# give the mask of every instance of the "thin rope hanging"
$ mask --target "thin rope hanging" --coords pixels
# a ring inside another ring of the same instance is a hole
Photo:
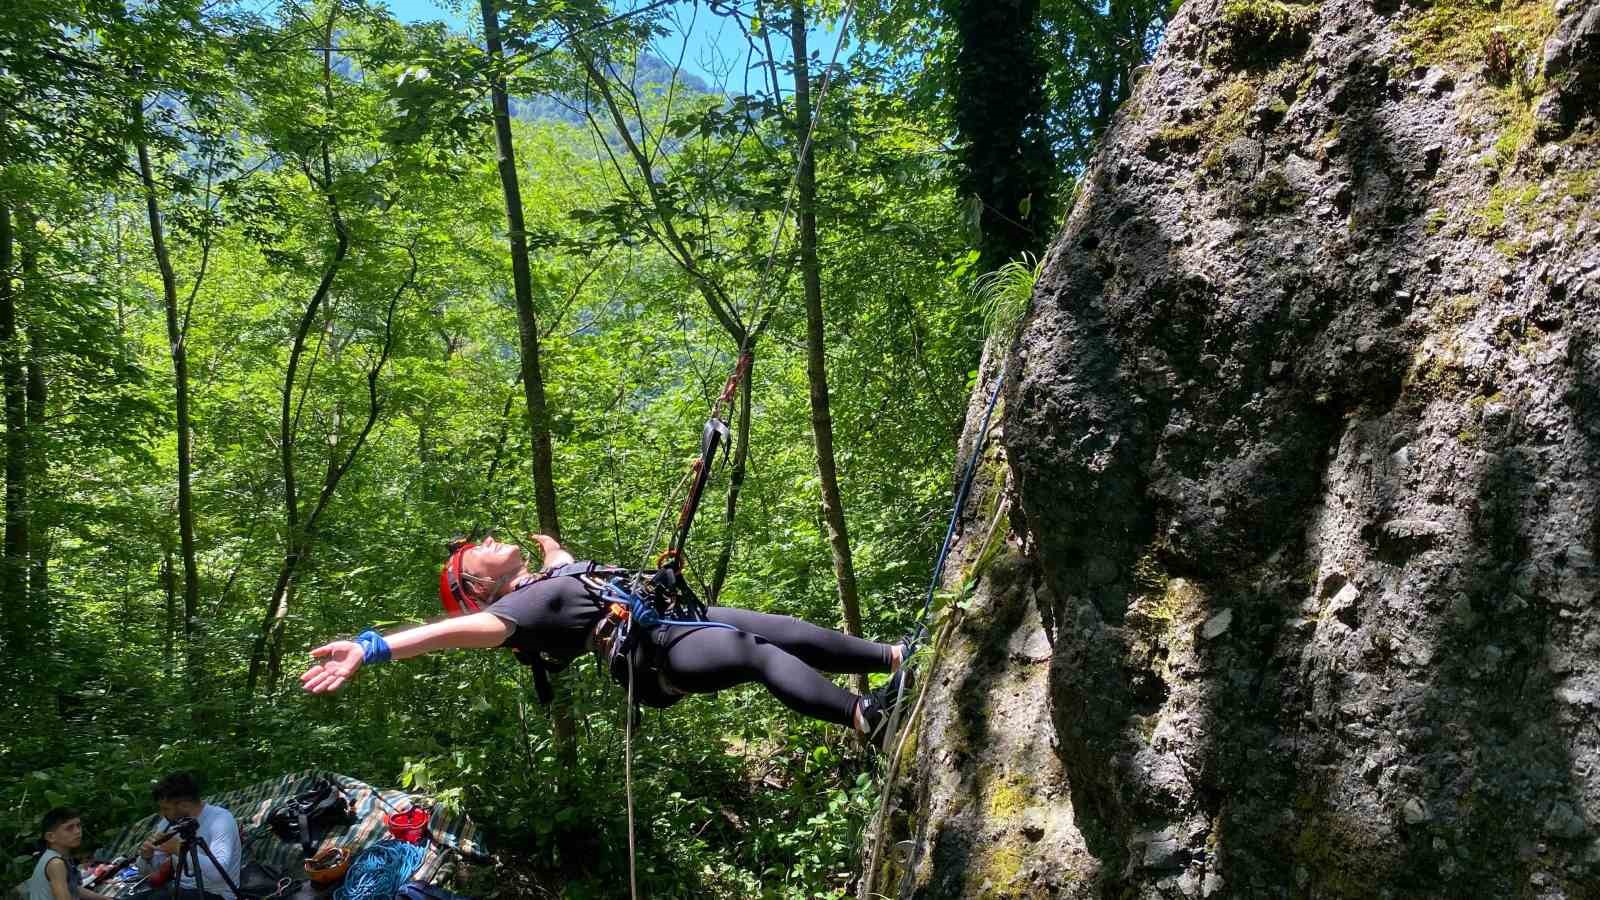
[[[627,815],[629,859],[630,893],[631,900],[637,900],[638,896],[636,873],[636,851],[634,801],[631,772],[634,707],[634,682],[635,674],[632,663],[632,656],[628,653],[626,662],[628,670],[628,696],[625,711],[625,784]]]
[[[752,293],[754,300],[751,310],[752,318],[759,307],[761,295],[773,269],[788,221],[793,193],[805,160],[811,149],[816,127],[821,118],[832,81],[833,71],[847,34],[856,0],[848,0],[839,20],[839,30],[834,49],[819,85],[818,98],[805,134],[794,170],[785,188],[783,209],[777,223],[768,257]],[[776,304],[770,304],[768,309],[753,329],[747,332],[741,354],[748,353],[753,341],[767,326]]]
[[[1007,360],[1002,360],[1002,364],[989,400],[979,429],[975,436],[973,450],[968,459],[945,536],[931,575],[917,627],[918,643],[928,632],[928,615],[937,589],[942,580],[942,575],[954,537],[957,524],[969,496],[978,460],[982,455],[992,415],[1007,373]]]
[[[811,148],[816,126],[821,117],[832,80],[832,74],[843,45],[856,0],[848,0],[839,21],[839,35],[820,84],[817,103],[812,113],[794,170],[785,188],[783,210],[776,226],[772,245],[762,273],[752,294],[755,299],[751,308],[752,319],[759,306],[761,293],[772,271],[787,223],[794,191],[805,159]],[[631,655],[628,660],[629,678],[625,731],[625,781],[629,850],[630,896],[637,900],[636,849],[634,806],[631,772],[634,705],[634,674]],[[714,406],[713,419],[731,399],[740,378],[749,371],[753,341],[765,328],[778,304],[772,302],[753,328],[746,330],[734,371]],[[705,469],[709,469],[710,460],[704,458],[698,462]],[[686,540],[689,522],[680,523]],[[692,520],[692,513],[686,506],[685,512]]]

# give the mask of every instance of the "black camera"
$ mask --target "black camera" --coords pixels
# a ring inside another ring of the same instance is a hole
[[[159,845],[165,843],[174,837],[180,837],[185,841],[192,841],[197,833],[199,826],[198,820],[192,817],[183,817],[169,823],[167,831],[153,839],[153,843]]]
[[[199,821],[192,817],[183,817],[168,823],[166,831],[151,840],[159,846],[176,837],[181,839],[181,846],[175,855],[175,877],[169,882],[170,896],[175,898],[179,895],[180,885],[187,873],[193,880],[195,889],[205,895],[205,885],[201,870],[200,859],[202,854],[209,859],[215,871],[235,896],[239,895],[238,885],[215,856],[203,835],[199,833]]]

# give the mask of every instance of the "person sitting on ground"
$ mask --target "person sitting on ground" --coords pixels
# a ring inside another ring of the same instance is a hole
[[[156,871],[181,848],[177,835],[157,845],[156,840],[170,831],[174,823],[193,817],[198,823],[197,834],[210,850],[215,862],[202,850],[199,854],[199,874],[186,867],[178,879],[179,896],[185,900],[234,900],[235,896],[229,885],[239,883],[242,853],[240,830],[234,815],[223,807],[203,802],[196,779],[188,772],[179,772],[166,776],[153,787],[152,794],[161,816],[153,835],[141,844],[139,866],[142,871]],[[166,896],[166,890],[159,890],[156,896]]]
[[[82,827],[80,813],[70,808],[58,807],[47,811],[42,822],[42,849],[32,875],[27,882],[27,900],[111,900],[105,896],[82,887],[82,877],[74,856],[82,841]]]
[[[683,694],[706,693],[758,681],[786,706],[805,715],[857,730],[882,749],[893,703],[906,694],[911,677],[902,667],[910,641],[893,644],[872,642],[797,619],[723,606],[708,607],[705,622],[650,627],[630,657],[635,688],[658,697],[651,705],[668,705]],[[592,574],[595,564],[577,561],[552,538],[537,534],[544,565],[533,572],[520,546],[488,538],[481,543],[454,541],[440,577],[440,599],[451,618],[387,635],[369,631],[352,640],[338,640],[310,651],[316,662],[300,677],[305,690],[314,693],[336,692],[365,665],[451,648],[509,648],[542,679],[545,666],[558,671],[587,650],[602,650],[607,634],[606,598]],[[888,684],[864,696],[853,695],[820,673],[848,674],[894,672]]]

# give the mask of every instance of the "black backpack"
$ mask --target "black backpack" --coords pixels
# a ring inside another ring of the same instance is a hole
[[[324,835],[337,826],[346,826],[356,821],[352,806],[340,787],[329,779],[319,778],[313,788],[275,807],[269,812],[266,823],[281,840],[301,843],[306,858],[310,858]]]

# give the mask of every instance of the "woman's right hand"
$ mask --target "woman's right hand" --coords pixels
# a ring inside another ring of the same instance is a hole
[[[364,660],[364,648],[353,641],[336,641],[310,651],[311,655],[324,661],[313,665],[301,677],[303,690],[315,694],[337,692],[360,668]]]

